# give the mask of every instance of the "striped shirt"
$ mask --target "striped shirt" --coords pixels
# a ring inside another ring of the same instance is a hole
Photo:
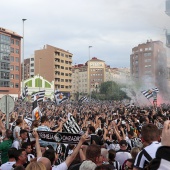
[[[135,160],[134,167],[138,168],[139,169],[143,169],[154,157],[155,159],[157,149],[159,149],[157,148],[161,146],[161,144],[159,142],[155,141],[153,142],[151,143],[153,144],[151,144],[143,149],[143,150],[139,152]]]

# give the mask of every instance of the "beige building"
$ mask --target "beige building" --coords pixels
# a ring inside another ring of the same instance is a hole
[[[4,28],[0,28],[0,98],[4,95],[8,94],[14,97],[19,97],[21,92],[20,93],[21,71],[21,39],[22,37],[16,33],[10,30]]]
[[[76,65],[72,67],[72,94],[74,97],[76,93],[82,94],[90,94],[90,92],[94,91],[98,91],[101,83],[105,82],[106,76],[106,70],[105,72],[106,67],[105,62],[96,58],[97,57],[93,57],[92,59],[83,64]]]
[[[48,45],[46,45],[42,48],[44,49],[37,50],[35,51],[34,56],[34,74],[36,75],[40,74],[39,75],[50,82],[54,81],[54,88],[57,89],[58,89],[63,92],[71,92],[72,84],[72,57],[73,55],[69,52],[59,48]]]

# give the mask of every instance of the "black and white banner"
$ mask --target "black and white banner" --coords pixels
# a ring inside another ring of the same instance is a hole
[[[45,90],[41,90],[43,91],[40,91],[33,93],[31,97],[32,101],[35,101],[36,100],[36,96],[38,96],[38,97],[37,101],[40,102],[42,102],[44,98],[45,94]]]
[[[79,134],[66,133],[58,132],[41,131],[37,131],[38,134],[40,139],[45,140],[43,141],[54,142],[61,143],[74,144],[78,144],[79,140],[80,142],[81,135]]]

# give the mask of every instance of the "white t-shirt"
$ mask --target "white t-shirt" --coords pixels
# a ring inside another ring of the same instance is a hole
[[[53,166],[52,169],[53,170],[67,170],[68,168],[66,162],[63,162],[57,166]]]
[[[16,126],[13,131],[13,136],[15,140],[16,138],[16,132],[18,132],[18,136],[20,136],[20,131],[22,129],[18,126]]]
[[[0,170],[11,170],[14,163],[15,164],[17,162],[7,162],[3,164],[2,164],[0,168]]]
[[[18,140],[14,140],[12,144],[12,147],[16,148],[17,150],[20,149],[21,149],[21,145],[19,141]]]

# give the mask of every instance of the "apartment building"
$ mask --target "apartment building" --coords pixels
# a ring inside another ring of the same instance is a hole
[[[106,76],[106,70],[105,72],[106,67],[105,62],[102,60],[97,59],[99,58],[93,57],[92,59],[88,61],[84,64],[79,64],[72,67],[72,94],[74,97],[76,93],[83,94],[90,94],[90,92],[94,91],[98,91],[101,83],[105,82]]]
[[[149,87],[150,85],[159,87],[162,90],[166,88],[166,82],[167,74],[166,76],[167,70],[167,60],[166,51],[161,41],[156,41],[148,40],[146,43],[140,44],[132,49],[132,53],[130,56],[130,68],[131,76],[133,77],[134,81],[141,83],[139,84],[144,84],[144,83]]]
[[[63,92],[71,92],[72,83],[71,85],[72,79],[72,57],[73,55],[68,51],[49,45],[46,45],[42,48],[44,49],[36,50],[34,53],[34,73],[35,75],[39,75],[41,76],[50,82],[54,81],[54,88],[57,89],[58,89]]]
[[[18,97],[20,94],[20,86],[21,78],[20,80],[21,74],[21,64],[20,66],[21,60],[21,39],[22,37],[16,33],[10,30],[4,28],[0,28],[0,97],[2,97],[4,95],[9,94],[14,97]]]

